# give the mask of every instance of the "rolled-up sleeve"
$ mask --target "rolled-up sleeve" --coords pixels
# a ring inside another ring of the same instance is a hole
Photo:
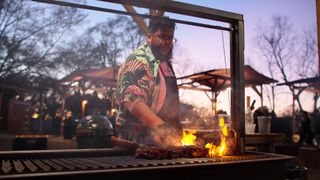
[[[121,66],[119,70],[118,81],[118,94],[120,102],[123,106],[124,106],[131,112],[134,106],[137,102],[146,102],[147,98],[148,90],[148,84],[149,86],[148,79],[147,65],[144,61],[139,60],[134,56],[129,56],[125,63]]]

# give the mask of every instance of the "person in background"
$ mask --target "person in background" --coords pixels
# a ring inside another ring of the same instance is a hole
[[[135,50],[127,58],[121,66],[119,70],[117,85],[117,101],[119,109],[117,116],[117,123],[120,137],[129,140],[136,141],[143,144],[154,145],[178,145],[180,142],[180,136],[182,133],[182,127],[179,118],[179,108],[180,104],[177,83],[174,71],[171,64],[172,53],[174,40],[175,22],[166,17],[164,18],[150,19],[149,24],[149,31],[146,37],[146,43]]]
[[[311,120],[309,116],[308,112],[304,111],[301,111],[301,119],[299,131],[300,136],[299,143],[299,144],[306,145],[312,145],[313,135],[311,125]]]

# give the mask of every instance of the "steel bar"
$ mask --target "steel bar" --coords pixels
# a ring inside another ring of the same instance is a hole
[[[11,165],[9,160],[2,160],[2,164],[1,168],[4,173],[9,173],[12,169]]]
[[[70,170],[75,170],[76,167],[70,164],[65,162],[66,161],[62,161],[57,159],[51,159],[51,161],[53,161],[55,163],[60,165],[61,166]]]
[[[25,169],[23,165],[20,161],[21,160],[13,160],[13,164],[15,169],[18,173],[22,173],[24,170]]]
[[[85,162],[82,160],[86,158],[68,158],[68,162],[69,161],[80,164],[81,165],[89,167],[87,168],[98,169],[99,167],[99,166],[95,164],[89,162]]]
[[[38,171],[38,167],[33,163],[29,160],[27,158],[26,160],[22,160],[22,161],[31,172],[35,172]]]
[[[146,18],[150,18],[161,19],[164,17],[148,15],[144,14],[135,13],[123,11],[111,9],[98,7],[80,4],[73,3],[60,1],[44,0],[32,0],[34,1],[46,3],[50,4],[54,4],[64,6],[78,8],[90,10],[105,12],[118,14],[134,16]],[[183,20],[182,20],[171,18],[171,19],[177,23],[195,26],[213,29],[229,31],[233,31],[233,29],[231,28],[213,25],[201,23],[194,22]]]
[[[82,170],[88,169],[88,166],[74,162],[75,161],[70,160],[70,158],[66,159],[62,158],[59,158],[58,160],[64,163],[69,164],[72,166],[74,166],[74,168],[72,169],[78,168]]]
[[[58,171],[61,171],[65,168],[63,166],[59,165],[52,161],[47,159],[43,159],[42,161],[47,164],[51,167]]]
[[[31,161],[33,162],[44,171],[47,172],[51,170],[51,167],[49,166],[43,162],[37,159],[32,159]]]

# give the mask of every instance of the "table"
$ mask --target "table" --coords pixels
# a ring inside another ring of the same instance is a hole
[[[12,150],[46,150],[47,148],[47,143],[48,135],[38,134],[18,134],[12,141]]]
[[[257,151],[267,152],[272,153],[274,153],[274,144],[279,143],[284,143],[286,135],[281,133],[273,133],[265,134],[256,133],[252,134],[246,134],[245,137],[245,145],[248,146],[253,145],[255,146]]]

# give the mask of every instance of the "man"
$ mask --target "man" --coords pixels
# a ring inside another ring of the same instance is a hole
[[[173,44],[174,38],[175,22],[166,17],[162,19],[150,19],[149,27],[149,31],[146,38],[147,43],[141,46],[128,56],[126,60],[119,69],[118,82],[118,99],[119,111],[117,121],[120,136],[129,140],[137,141],[141,143],[155,145],[178,145],[180,142],[180,136],[182,128],[179,118],[179,101],[178,90],[175,75],[171,63]]]

